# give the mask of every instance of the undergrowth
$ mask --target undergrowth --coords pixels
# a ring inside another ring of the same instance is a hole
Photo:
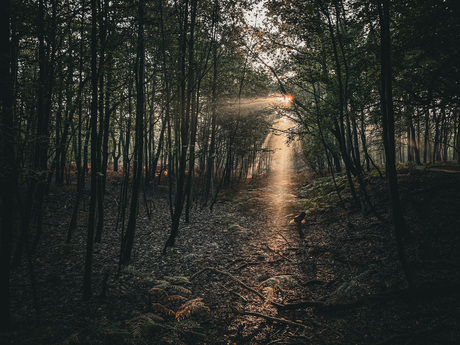
[[[200,297],[192,297],[192,291],[186,287],[190,282],[186,276],[174,276],[172,277],[165,277],[161,280],[149,280],[153,286],[148,292],[149,306],[149,310],[145,312],[138,311],[133,313],[133,317],[122,322],[115,323],[98,330],[98,334],[111,343],[114,341],[125,344],[136,344],[140,343],[153,344],[181,344],[190,343],[197,339],[201,339],[205,337],[200,324],[197,320],[192,320],[192,317],[199,314],[205,314],[211,310],[206,306]]]
[[[316,179],[300,189],[300,195],[304,200],[305,213],[310,215],[316,213],[324,211],[336,205],[339,199],[333,179],[329,176]],[[346,191],[348,187],[347,178],[345,174],[335,176],[335,182],[340,193],[341,192]]]

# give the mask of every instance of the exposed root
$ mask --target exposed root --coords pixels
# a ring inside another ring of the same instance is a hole
[[[209,271],[220,274],[225,275],[230,278],[249,291],[256,295],[265,302],[266,298],[263,295],[254,289],[250,287],[239,279],[234,276],[228,272],[222,271],[215,268],[210,267],[206,267],[204,268],[193,275],[191,276],[190,280],[194,279],[199,275],[205,272],[205,271]]]

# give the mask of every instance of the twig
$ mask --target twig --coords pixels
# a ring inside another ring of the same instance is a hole
[[[220,286],[228,292],[235,295],[236,296],[240,298],[246,302],[247,302],[247,299],[243,296],[234,291],[231,290],[226,287],[222,284],[219,284],[219,286]]]
[[[271,248],[266,244],[265,245],[266,247],[275,254],[278,255],[284,259],[290,262],[294,262],[292,260],[282,254],[278,253],[278,252]]]
[[[231,274],[227,272],[219,270],[215,268],[210,267],[206,267],[204,268],[193,275],[192,275],[190,279],[192,280],[196,278],[197,276],[206,271],[212,271],[212,272],[228,276],[230,278],[242,286],[246,289],[255,294],[264,301],[267,299],[264,296],[254,289],[250,287],[244,283],[242,281]]]
[[[245,263],[240,266],[239,266],[233,270],[237,271],[241,270],[249,266],[253,266],[258,265],[263,263],[265,262],[247,262]]]
[[[242,262],[240,261],[245,261],[243,262],[247,261],[243,258],[239,258],[239,259],[234,260],[226,266],[228,267],[226,268],[229,268],[237,263]]]
[[[253,316],[266,319],[267,320],[273,322],[281,323],[296,327],[300,327],[308,329],[312,329],[311,328],[303,324],[281,318],[274,317],[256,312],[242,311],[234,309],[233,311],[235,314],[242,315],[246,315]]]
[[[289,247],[291,246],[290,242],[284,237],[286,236],[283,236],[279,231],[278,233],[286,242]]]

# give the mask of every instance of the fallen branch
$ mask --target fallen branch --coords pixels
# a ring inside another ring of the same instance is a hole
[[[278,233],[286,242],[288,246],[291,246],[290,242],[284,237],[286,236],[283,236],[279,231]]]
[[[254,266],[262,264],[264,264],[264,262],[247,262],[243,264],[242,265],[237,267],[233,270],[238,271],[239,271],[249,266]]]
[[[194,279],[199,275],[206,271],[209,271],[220,274],[225,275],[242,286],[249,291],[255,294],[264,301],[267,299],[264,296],[254,289],[250,287],[244,283],[242,281],[231,274],[227,272],[219,270],[215,268],[210,267],[206,267],[204,268],[193,275],[191,276],[190,280]]]
[[[281,318],[274,317],[256,312],[242,311],[234,309],[233,313],[240,315],[245,315],[259,317],[275,323],[281,323],[296,327],[306,328],[307,329],[311,329],[311,328],[301,323],[296,322],[288,320]]]
[[[235,295],[236,296],[240,298],[244,301],[247,302],[247,299],[243,296],[234,291],[231,290],[227,288],[222,284],[219,284],[219,286],[220,286],[228,292]]]
[[[278,253],[278,252],[271,248],[266,244],[265,245],[266,247],[275,254],[278,255],[284,259],[292,263],[293,261],[287,257],[282,254]]]

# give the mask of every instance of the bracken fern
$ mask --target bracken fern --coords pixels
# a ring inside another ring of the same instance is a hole
[[[205,305],[200,297],[196,298],[188,301],[181,306],[179,308],[175,315],[176,319],[176,320],[180,321],[188,318],[193,314],[199,311],[208,311],[211,309]]]

